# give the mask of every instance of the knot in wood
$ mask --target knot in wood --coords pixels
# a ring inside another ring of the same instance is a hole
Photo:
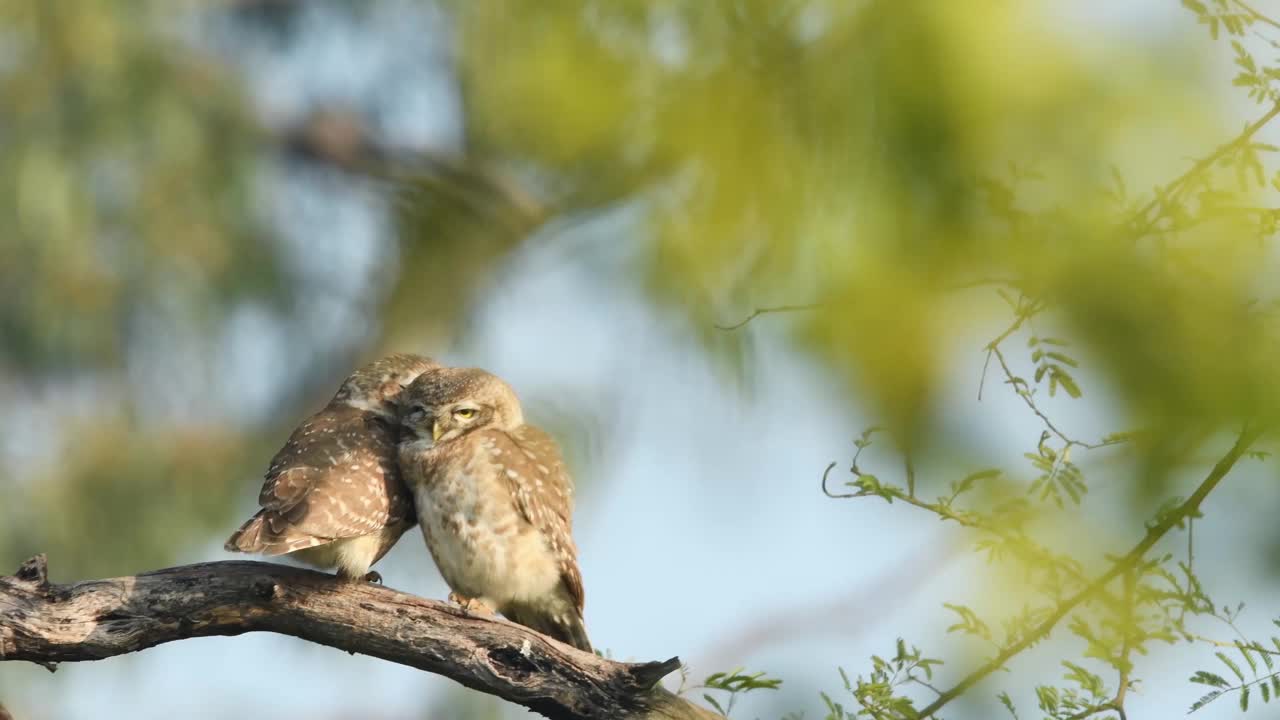
[[[19,580],[42,587],[48,584],[47,575],[47,556],[41,553],[23,562],[16,572],[16,576]]]
[[[278,584],[273,581],[267,580],[260,580],[252,584],[252,590],[255,595],[261,599],[268,601],[273,600],[279,596],[280,589]]]

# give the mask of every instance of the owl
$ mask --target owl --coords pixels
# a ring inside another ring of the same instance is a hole
[[[308,564],[327,569],[336,568],[339,576],[348,580],[381,580],[371,568],[416,521],[410,496],[401,479],[396,458],[398,409],[395,404],[406,386],[425,371],[438,366],[428,358],[409,354],[394,354],[365,366],[348,377],[330,402],[296,429],[270,464],[259,498],[260,510],[231,536],[224,547],[229,551],[276,555],[287,554]]]
[[[407,484],[413,495],[419,522],[430,553],[457,600],[469,606],[474,600],[497,610],[511,620],[588,652],[592,650],[583,623],[584,592],[572,534],[573,485],[555,441],[540,429],[524,423],[518,396],[505,382],[483,370],[468,368],[440,368],[422,374],[408,389],[403,399],[399,462]]]

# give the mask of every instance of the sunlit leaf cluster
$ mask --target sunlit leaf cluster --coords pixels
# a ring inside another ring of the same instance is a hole
[[[1062,31],[1055,4],[1045,2],[956,4],[807,2],[645,3],[579,1],[550,10],[485,2],[455,5],[465,36],[461,68],[472,94],[472,124],[484,152],[512,165],[533,166],[555,178],[560,207],[572,211],[643,197],[653,206],[649,275],[658,291],[700,319],[725,324],[763,307],[814,301],[818,308],[788,317],[801,342],[832,365],[905,444],[920,442],[963,321],[952,317],[957,288],[996,279],[1045,307],[1122,400],[1143,421],[1180,426],[1190,420],[1228,425],[1244,411],[1277,405],[1270,369],[1277,336],[1249,303],[1270,300],[1268,250],[1276,219],[1265,205],[1271,147],[1251,130],[1188,174],[1181,158],[1212,154],[1240,125],[1197,101],[1217,80],[1173,69],[1157,39],[1135,57],[1108,58],[1106,50]],[[1050,344],[1033,348],[1038,364],[1029,380],[1045,383],[1051,395],[1080,393],[1074,356]],[[1241,43],[1269,28],[1247,12],[1218,3],[1202,21]],[[1194,35],[1196,14],[1187,13],[1186,35],[1168,40],[1207,61],[1221,46]],[[1274,48],[1245,44],[1259,78],[1274,64]]]

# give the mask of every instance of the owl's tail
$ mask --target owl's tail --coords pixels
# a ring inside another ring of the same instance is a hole
[[[560,636],[553,636],[585,652],[592,653],[593,649],[586,632],[584,623],[582,618],[574,614],[562,619],[565,621],[560,626],[562,632]]]
[[[265,546],[262,537],[265,523],[261,513],[259,513],[245,523],[233,533],[224,545],[224,549],[229,552],[261,553]]]
[[[278,514],[268,510],[261,510],[232,534],[225,544],[224,549],[230,552],[239,552],[269,555],[279,555],[323,544],[326,540],[295,531]]]
[[[510,620],[586,652],[593,652],[592,646],[588,638],[582,618],[575,609],[561,612],[553,612],[545,609],[526,606],[504,608],[503,613]]]

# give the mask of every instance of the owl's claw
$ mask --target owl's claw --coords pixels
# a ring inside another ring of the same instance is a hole
[[[383,579],[379,572],[375,571],[369,571],[363,578],[364,582],[375,583],[381,585],[383,584]]]
[[[488,606],[483,600],[476,598],[467,598],[455,592],[451,591],[448,597],[449,601],[460,606],[465,615],[493,616],[495,614],[493,609]]]

